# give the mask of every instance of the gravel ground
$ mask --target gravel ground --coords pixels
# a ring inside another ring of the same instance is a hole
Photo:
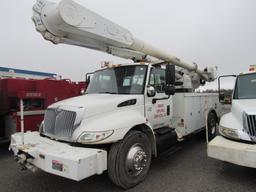
[[[149,174],[144,182],[132,189],[128,190],[134,192],[138,191],[143,192],[163,192],[167,191],[180,192],[245,192],[256,192],[256,170],[238,166],[208,158],[207,159],[205,139],[201,136],[195,136],[180,144],[175,151],[164,154],[153,160]],[[124,191],[114,186],[109,180],[107,173],[99,176],[94,176],[80,182],[76,182],[39,171],[35,173],[28,171],[22,171],[13,158],[12,154],[7,150],[7,146],[2,145],[0,148],[0,192],[12,192],[16,191],[21,192],[55,192],[59,191],[63,192],[88,191],[92,192],[95,191],[99,192],[103,191],[105,192]]]

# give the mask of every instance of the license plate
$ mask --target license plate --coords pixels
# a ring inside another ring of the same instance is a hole
[[[54,160],[52,162],[52,169],[62,172],[63,172],[63,164],[61,162]]]

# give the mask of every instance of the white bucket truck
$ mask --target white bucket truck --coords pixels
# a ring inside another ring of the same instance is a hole
[[[256,105],[256,66],[250,66],[250,73],[244,73],[237,76],[232,101],[231,112],[224,115],[222,117],[219,124],[219,131],[220,135],[213,139],[208,145],[208,156],[217,159],[239,165],[249,167],[256,168]]]
[[[216,67],[210,67],[200,70],[196,64],[189,64],[146,44],[133,36],[129,31],[91,11],[70,0],[64,0],[57,4],[41,0],[33,7],[34,13],[33,19],[37,29],[45,39],[49,40],[56,44],[62,43],[94,49],[128,59],[132,59],[135,63],[128,65],[109,65],[95,72],[90,80],[89,87],[84,95],[59,102],[49,106],[39,132],[16,133],[12,137],[10,147],[20,163],[29,169],[34,170],[38,168],[50,173],[78,181],[95,174],[100,174],[107,169],[110,178],[115,184],[125,189],[133,187],[144,180],[149,170],[152,156],[156,156],[163,151],[169,148],[175,143],[182,140],[187,136],[204,129],[207,123],[209,127],[209,137],[215,137],[219,113],[218,94],[211,94],[195,93],[196,88],[216,79]],[[207,114],[208,122],[204,121]]]

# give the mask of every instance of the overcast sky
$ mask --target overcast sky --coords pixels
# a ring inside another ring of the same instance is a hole
[[[236,74],[241,72],[248,71],[249,64],[256,64],[256,0],[120,0],[75,0],[79,3],[96,12],[121,25],[130,30],[135,36],[180,58],[188,62],[195,62],[201,67],[213,65],[217,65],[219,69],[219,74]],[[72,80],[83,80],[86,72],[90,72],[100,67],[101,61],[128,62],[119,58],[84,48],[67,45],[54,45],[44,40],[39,33],[35,31],[34,25],[31,19],[32,13],[32,7],[36,0],[0,0],[0,21],[1,25],[0,36],[0,66],[56,73]]]

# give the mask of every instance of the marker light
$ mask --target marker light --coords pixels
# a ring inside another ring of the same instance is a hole
[[[256,71],[256,65],[251,65],[249,69],[250,72],[252,72]]]

